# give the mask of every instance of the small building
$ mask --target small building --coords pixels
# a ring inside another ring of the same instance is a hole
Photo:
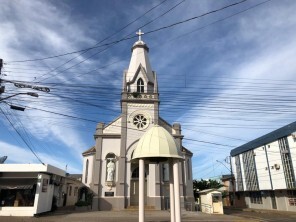
[[[231,151],[232,170],[235,176],[235,206],[240,207],[248,207],[250,208],[289,211],[296,211],[296,148],[296,122],[294,122],[269,133],[236,148]]]
[[[78,201],[82,199],[82,195],[81,190],[85,187],[81,180],[82,180],[82,174],[67,174],[65,179],[65,183],[62,190],[64,198],[63,205],[64,206],[74,206]]]
[[[0,164],[0,216],[34,216],[34,215],[46,212],[51,211],[53,205],[62,206],[63,203],[62,186],[64,182],[66,173],[62,170],[53,166],[46,164],[47,165],[39,164]]]
[[[219,191],[215,189],[207,189],[199,192],[200,198],[200,210],[205,213],[214,214],[222,214],[224,213],[223,210],[222,193]]]
[[[219,188],[219,191],[221,191],[223,195],[223,206],[231,206],[233,205],[234,185],[233,187],[234,180],[234,176],[230,174],[226,175],[222,175],[221,179],[220,177],[221,182],[223,185],[223,187]]]

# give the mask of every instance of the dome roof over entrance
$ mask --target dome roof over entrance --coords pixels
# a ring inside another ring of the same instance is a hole
[[[137,146],[133,154],[132,160],[133,159],[137,159],[139,158],[148,159],[152,161],[158,162],[165,161],[169,158],[174,158],[183,159],[182,155],[180,151],[177,147],[173,137],[172,136],[169,132],[162,127],[157,125],[155,125],[150,129],[141,137]]]

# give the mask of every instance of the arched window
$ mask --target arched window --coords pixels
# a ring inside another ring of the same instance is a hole
[[[169,181],[169,164],[167,163],[163,163],[162,166],[162,171],[163,181],[165,182]]]
[[[137,82],[137,92],[142,93],[144,92],[144,80],[143,82],[142,78],[139,78]]]
[[[136,179],[140,178],[139,177],[139,167],[137,167],[133,170],[131,178]],[[146,171],[145,173],[145,179],[147,176]]]
[[[85,183],[87,183],[88,175],[88,174],[89,160],[87,159],[86,163],[85,176]]]
[[[190,164],[190,160],[188,158],[187,163],[187,168],[188,176],[188,180],[192,179],[191,178]]]
[[[138,179],[139,177],[139,168],[138,167],[134,169],[132,173],[132,178],[133,178],[136,179],[134,178]]]

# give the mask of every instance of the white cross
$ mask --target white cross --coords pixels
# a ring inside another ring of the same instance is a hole
[[[142,32],[141,32],[140,28],[138,33],[137,31],[136,33],[139,37],[139,41],[141,41],[141,35],[145,34]]]

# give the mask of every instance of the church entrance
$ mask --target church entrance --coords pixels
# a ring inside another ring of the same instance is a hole
[[[130,187],[130,206],[138,206],[139,204],[139,169],[138,164],[133,164],[132,167],[132,173]],[[145,175],[144,192],[144,204],[147,205],[147,177],[146,168],[145,171]]]

